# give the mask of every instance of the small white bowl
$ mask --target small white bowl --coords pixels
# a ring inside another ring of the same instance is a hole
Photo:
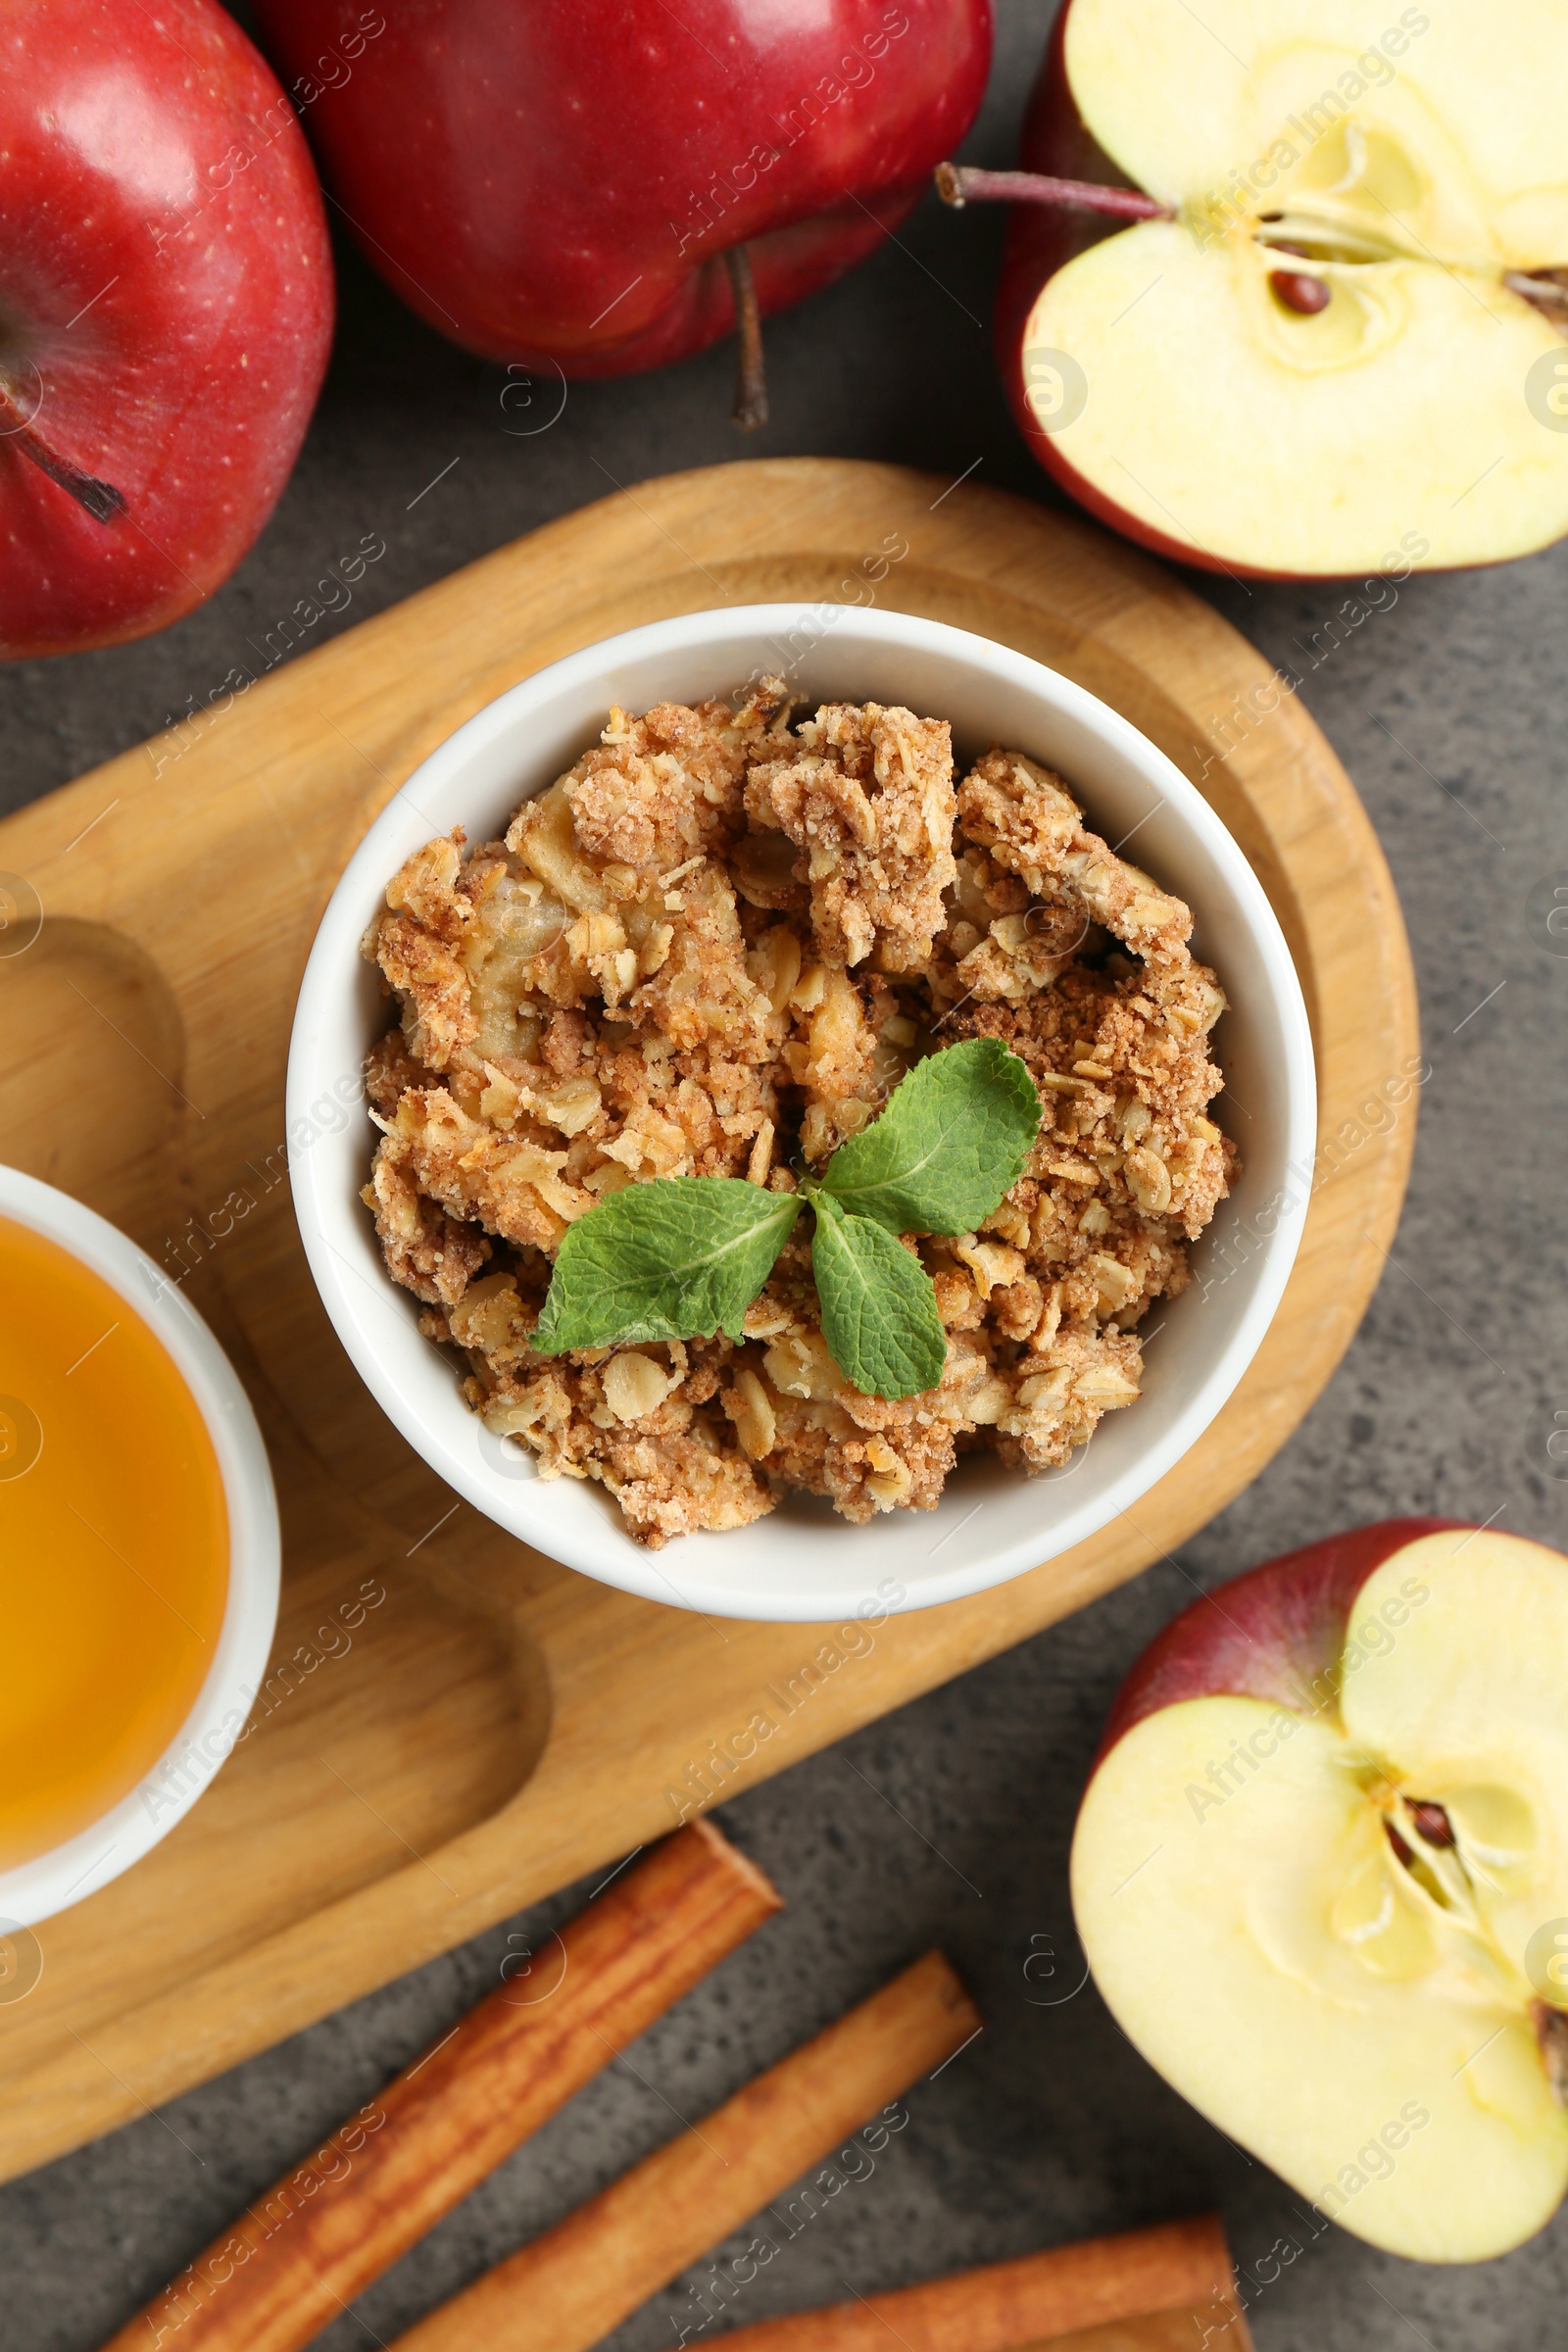
[[[209,1328],[157,1264],[114,1225],[64,1193],[11,1167],[0,1166],[0,1214],[55,1243],[108,1284],[156,1334],[198,1404],[219,1460],[229,1528],[229,1578],[224,1614],[207,1676],[178,1736],[143,1780],[82,1832],[31,1860],[0,1872],[0,1922],[29,1927],[98,1890],[142,1858],[188,1812],[233,1746],[264,1678],[278,1608],[280,1544],[277,1509],[268,1455],[250,1404],[236,1374]]]
[[[1287,1208],[1289,1167],[1309,1164],[1315,1139],[1314,1062],[1302,995],[1281,929],[1243,853],[1192,784],[1133,726],[1078,685],[1008,648],[932,620],[872,609],[761,606],[688,613],[629,631],[546,667],[482,710],[420,764],[369,828],[327,906],[302,983],[288,1067],[289,1139],[301,1143],[292,1198],[310,1264],[329,1315],[357,1369],[399,1430],[455,1492],[525,1543],[608,1584],[716,1616],[816,1622],[927,1606],[999,1584],[1071,1547],[1136,1503],[1206,1428],[1244,1374],[1280,1300],[1298,1245],[1300,1201]],[[1109,1416],[1064,1470],[1030,1480],[980,1455],[959,1464],[935,1513],[893,1513],[857,1528],[809,1498],[790,1499],[746,1530],[687,1538],[652,1552],[629,1539],[615,1503],[598,1484],[541,1480],[518,1445],[492,1436],[463,1402],[455,1364],[416,1332],[417,1303],[387,1276],[361,1194],[375,1139],[368,1121],[341,1123],[367,1050],[392,1017],[359,944],[393,873],[419,845],[463,822],[472,843],[496,837],[518,802],[546,787],[596,740],[612,701],[637,712],[660,701],[725,695],[766,670],[784,670],[800,698],[893,702],[952,721],[959,760],[1001,742],[1058,768],[1112,845],[1137,832],[1136,860],[1195,909],[1195,952],[1216,968],[1230,1002],[1217,1048],[1247,1116],[1234,1119],[1246,1170],[1217,1225],[1249,1224],[1240,1262],[1205,1287],[1207,1237],[1195,1253],[1199,1280],[1160,1315],[1139,1402]]]

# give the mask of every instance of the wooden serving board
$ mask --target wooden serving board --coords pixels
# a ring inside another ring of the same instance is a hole
[[[870,465],[797,459],[735,465],[640,485],[524,538],[259,682],[204,724],[126,754],[0,825],[0,865],[42,905],[38,937],[0,960],[0,1151],[103,1211],[169,1265],[199,1260],[187,1286],[241,1368],[271,1446],[285,1527],[285,1599],[273,1673],[246,1740],[193,1813],[138,1867],[38,1930],[44,1972],[29,1997],[0,2008],[0,2178],[32,2167],[232,2064],[672,1826],[668,1788],[794,1679],[801,1703],[722,1787],[731,1794],[1055,1620],[1178,1544],[1252,1479],[1318,1396],[1369,1299],[1398,1214],[1413,1136],[1410,1110],[1376,1135],[1346,1123],[1417,1046],[1413,977],[1393,884],[1363,808],[1321,734],[1292,697],[1263,720],[1228,721],[1273,675],[1258,654],[1190,592],[1118,541],[1006,495]],[[604,1589],[526,1549],[455,1499],[392,1431],[347,1363],[314,1294],[289,1208],[283,1126],[284,1062],[296,989],[322,906],[355,843],[416,762],[480,706],[544,663],[635,622],[727,601],[867,601],[981,631],[1071,675],[1126,714],[1193,776],[1251,858],[1297,956],[1317,1040],[1322,1136],[1359,1137],[1312,1199],[1293,1282],[1259,1355],[1224,1413],[1130,1518],[1002,1590],[886,1624],[868,1652],[802,1682],[821,1637],[804,1626],[720,1624]],[[907,547],[872,589],[880,551]]]

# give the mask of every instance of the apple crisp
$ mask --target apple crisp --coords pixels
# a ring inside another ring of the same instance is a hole
[[[795,721],[781,684],[769,680],[741,702],[612,712],[599,744],[513,817],[504,837],[468,851],[462,831],[426,844],[394,876],[365,944],[400,1012],[366,1065],[379,1142],[366,1194],[391,1275],[423,1301],[420,1330],[465,1356],[464,1394],[489,1429],[530,1447],[543,1474],[601,1480],[641,1543],[747,1525],[791,1488],[826,1496],[847,1519],[935,1504],[958,1454],[984,1447],[1025,1472],[1058,1466],[1141,1388],[1140,1325],[1152,1302],[1187,1286],[1187,1254],[1236,1172],[1234,1147],[1205,1114],[1223,1081],[1207,1044],[1225,1001],[1213,974],[1189,956],[1190,910],[1095,837],[1062,779],[1019,752],[992,749],[958,781],[948,723],[896,707],[830,705]],[[798,1227],[745,1319],[745,1335],[541,1354],[530,1344],[566,1227],[615,1190],[668,1175],[724,1176],[786,1192],[866,1124],[918,1056],[958,1040],[991,1036],[1022,1057],[1042,1098],[1043,1123],[1025,1172],[975,1233],[904,1239],[932,1276],[949,1350],[937,1387],[891,1402],[852,1388],[823,1344],[808,1240]]]

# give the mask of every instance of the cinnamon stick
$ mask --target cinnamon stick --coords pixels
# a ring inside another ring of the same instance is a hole
[[[898,2341],[909,2352],[1009,2352],[1157,2316],[1164,2325],[1173,2309],[1182,2313],[1188,2341],[1196,2347],[1203,2331],[1193,2329],[1191,2313],[1200,2310],[1224,2352],[1247,2352],[1246,2323],[1240,2323],[1228,2247],[1217,2216],[1200,2217],[1071,2244],[896,2290],[756,2324],[724,2335],[724,2352],[886,2352]],[[1219,2332],[1229,2317],[1238,2323]]]
[[[1200,2306],[1186,2305],[1118,2322],[1104,2323],[1053,2337],[1030,2352],[1253,2352],[1252,2339],[1239,2307],[1232,2305],[1228,2314],[1209,2304]]]
[[[112,2338],[106,2352],[297,2352],[572,2095],[782,1904],[770,1883],[709,1824],[698,1820],[662,1842],[539,1949],[524,1974],[503,1984],[315,2153],[255,2203],[158,2297]]]
[[[584,2352],[710,2246],[747,2220],[923,2074],[951,2056],[979,2031],[981,2021],[946,1958],[934,1951],[549,2230],[398,2338],[393,2352]]]

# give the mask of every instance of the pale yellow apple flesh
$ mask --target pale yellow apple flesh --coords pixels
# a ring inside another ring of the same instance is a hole
[[[1096,1983],[1130,2039],[1177,2090],[1329,2217],[1378,2246],[1428,2262],[1484,2260],[1521,2243],[1552,2215],[1568,2186],[1568,2113],[1562,2102],[1562,2035],[1568,2009],[1568,1561],[1543,1547],[1492,1532],[1430,1535],[1395,1554],[1367,1580],[1351,1613],[1337,1692],[1309,1716],[1232,1694],[1186,1699],[1137,1723],[1099,1766],[1080,1811],[1072,1861],[1074,1912]],[[1443,1806],[1448,1833],[1418,1804]]]
[[[1025,352],[1067,352],[1081,369],[1088,397],[1069,422],[1040,412],[1065,464],[1147,529],[1227,564],[1292,574],[1420,568],[1497,560],[1552,543],[1568,526],[1568,368],[1556,379],[1549,355],[1568,345],[1568,315],[1515,289],[1568,264],[1568,144],[1562,119],[1568,80],[1568,15],[1555,0],[1517,0],[1503,37],[1487,12],[1396,7],[1392,0],[1210,0],[1196,14],[1176,0],[1070,0],[1064,55],[1071,91],[1090,131],[1132,180],[1178,214],[1116,233],[1066,264],[1043,288],[1025,328]],[[1328,285],[1328,306],[1308,317],[1285,307],[1268,282],[1278,269],[1306,270]],[[1060,372],[1041,366],[1036,378],[1057,398]]]

